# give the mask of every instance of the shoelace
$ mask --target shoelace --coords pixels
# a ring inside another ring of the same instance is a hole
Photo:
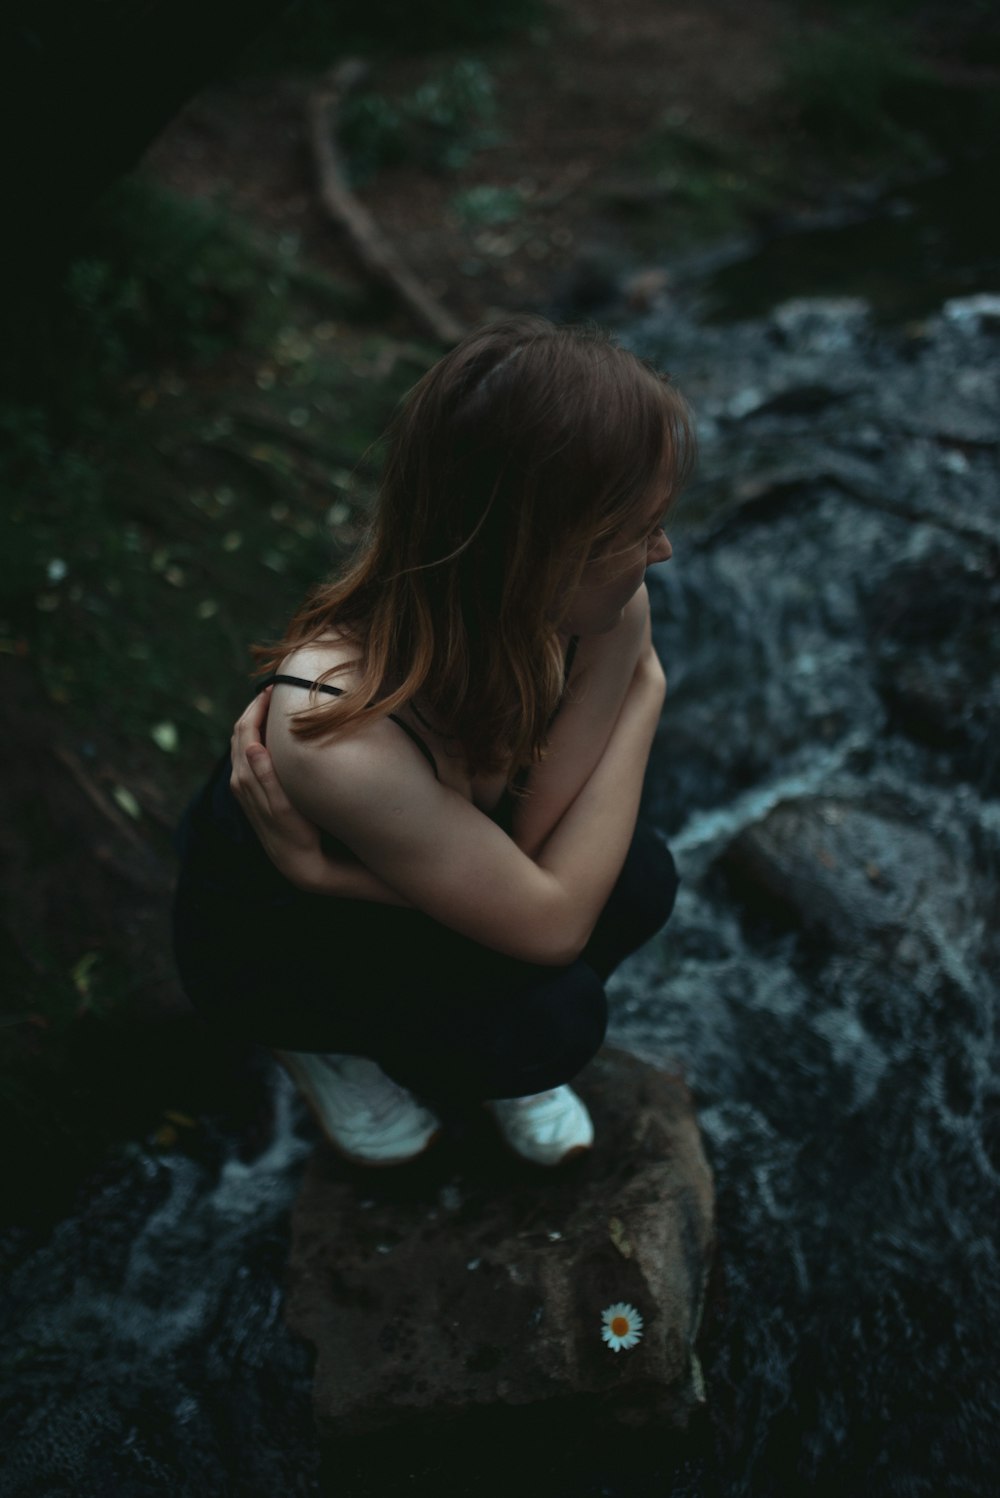
[[[553,1107],[560,1107],[563,1100],[556,1091],[549,1091],[538,1094],[510,1100],[515,1106],[518,1112],[544,1114],[552,1111]]]
[[[356,1099],[358,1107],[363,1107],[370,1115],[375,1124],[387,1123],[400,1112],[404,1105],[415,1101],[388,1076],[375,1074],[365,1081],[353,1079],[343,1073],[336,1063],[323,1061],[335,1085]]]

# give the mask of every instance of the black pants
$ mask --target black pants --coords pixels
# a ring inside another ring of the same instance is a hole
[[[614,968],[664,924],[672,910],[678,881],[672,856],[659,835],[639,827],[617,883],[580,959],[565,967],[540,966],[501,955],[408,908],[295,894],[279,905],[255,906],[244,897],[230,895],[190,859],[182,871],[175,904],[175,949],[184,987],[196,1007],[212,1026],[274,1048],[359,1054],[376,1060],[390,1076],[428,1099],[463,1101],[531,1094],[570,1081],[602,1044],[608,1018],[604,982]]]

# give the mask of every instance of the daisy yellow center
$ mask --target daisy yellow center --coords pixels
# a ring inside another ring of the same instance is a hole
[[[630,1322],[625,1316],[616,1316],[611,1321],[610,1328],[615,1336],[622,1337],[626,1335],[630,1328]]]

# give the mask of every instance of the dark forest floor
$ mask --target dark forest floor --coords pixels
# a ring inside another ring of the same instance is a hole
[[[513,41],[487,48],[372,61],[367,95],[396,107],[464,61],[474,66],[467,132],[456,122],[457,165],[449,167],[425,141],[403,159],[383,166],[357,189],[378,223],[434,294],[470,325],[497,312],[541,306],[606,265],[642,267],[656,244],[678,247],[689,237],[735,226],[742,205],[778,202],[771,181],[782,136],[792,129],[793,100],[782,97],[782,47],[790,34],[792,8],[772,0],[750,7],[731,0],[676,6],[657,0],[626,0],[611,11],[597,0],[555,0],[542,24]],[[305,258],[340,281],[357,274],[349,248],[318,208],[302,110],[314,80],[302,75],[248,80],[202,94],[165,130],[146,156],[144,167],[181,194],[219,201],[272,233],[296,233]],[[476,134],[494,137],[475,148]]]

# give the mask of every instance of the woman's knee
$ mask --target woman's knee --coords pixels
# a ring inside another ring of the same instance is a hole
[[[470,996],[446,1033],[439,1033],[432,1048],[425,1044],[402,1055],[386,1056],[382,1064],[396,1079],[431,1096],[480,1099],[521,1096],[544,1091],[571,1080],[592,1058],[603,1042],[607,1024],[607,1004],[602,980],[581,960],[570,967],[552,971],[552,977],[483,1005]]]
[[[674,860],[664,840],[651,830],[640,827],[637,831],[623,869],[583,954],[586,961],[605,979],[630,954],[639,948],[664,926],[673,909],[679,881]]]
[[[679,877],[673,856],[663,836],[647,827],[641,826],[637,829],[622,875],[623,892],[636,920],[651,935],[665,924],[672,913],[679,884]]]
[[[608,1021],[607,1000],[603,982],[589,965],[580,960],[561,972],[559,978],[529,993],[520,1012],[524,1051],[535,1058],[534,1065],[545,1066],[557,1059],[566,1068],[566,1081],[586,1065],[603,1043]]]

